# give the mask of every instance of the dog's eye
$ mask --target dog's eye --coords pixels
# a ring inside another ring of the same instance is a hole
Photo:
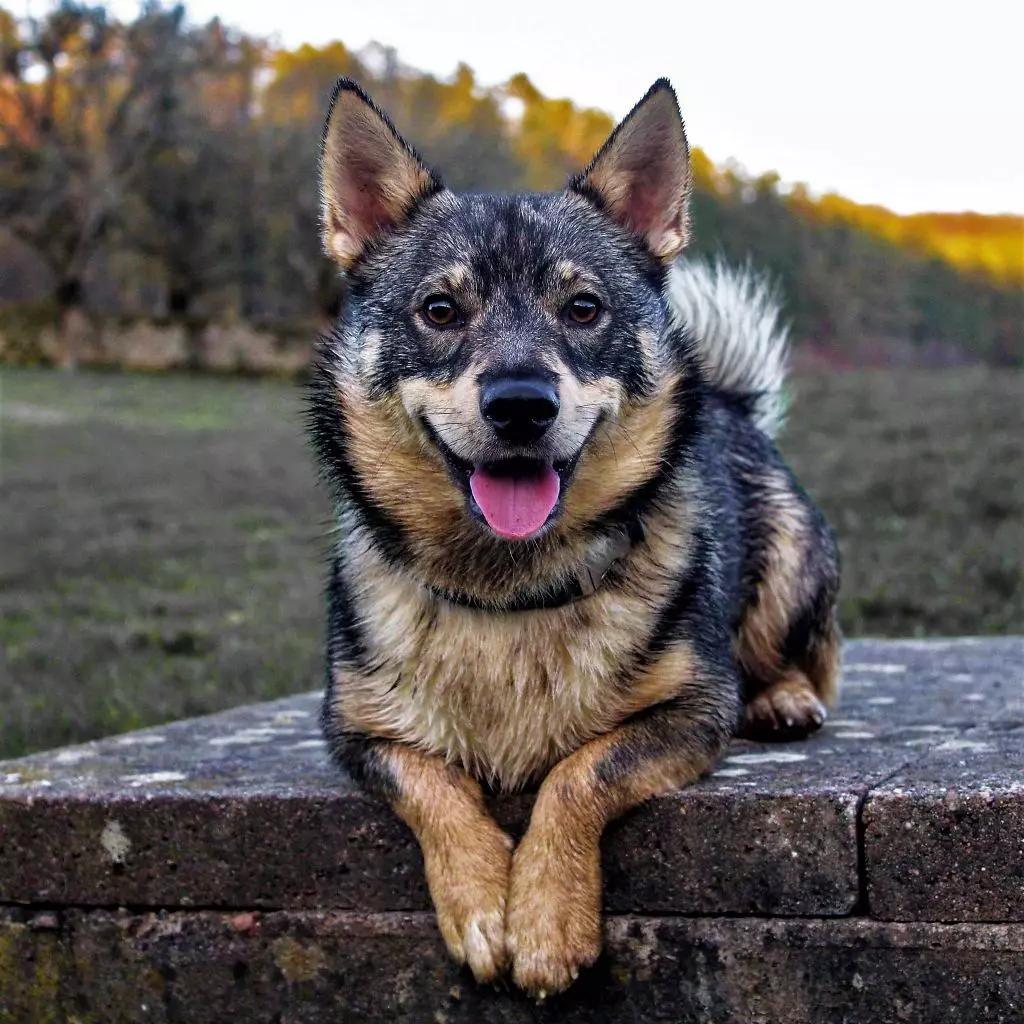
[[[585,325],[593,323],[597,318],[601,308],[598,299],[591,295],[583,294],[575,297],[568,303],[565,312],[569,319],[576,324]]]
[[[436,326],[450,326],[458,320],[458,310],[453,300],[446,295],[432,295],[425,300],[423,308],[424,314],[429,322]]]

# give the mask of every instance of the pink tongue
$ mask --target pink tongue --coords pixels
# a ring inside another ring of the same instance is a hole
[[[515,478],[492,475],[481,468],[476,468],[470,478],[470,489],[490,528],[501,537],[514,540],[527,538],[543,527],[558,499],[560,488],[560,478],[551,466],[545,466],[540,474],[525,478]]]

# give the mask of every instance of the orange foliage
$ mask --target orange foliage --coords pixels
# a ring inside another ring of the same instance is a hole
[[[839,221],[853,226],[911,251],[941,259],[961,269],[982,272],[1000,281],[1024,283],[1024,217],[1016,215],[986,215],[974,213],[926,213],[900,215],[878,205],[863,205],[836,194],[829,193],[815,200],[800,188],[789,197],[790,204],[801,213],[826,223]]]
[[[261,95],[262,114],[273,123],[318,122],[335,76],[344,74],[357,78],[390,110],[400,127],[416,125],[417,141],[429,150],[433,142],[459,125],[493,131],[507,143],[521,168],[517,184],[534,191],[558,188],[572,174],[587,164],[614,126],[613,118],[598,109],[578,107],[571,99],[545,97],[525,74],[518,74],[496,88],[479,87],[470,68],[462,63],[448,82],[399,65],[392,51],[383,51],[394,64],[385,74],[373,73],[362,55],[354,54],[338,41],[319,47],[304,45],[295,50],[273,52],[268,61],[269,81]],[[930,213],[902,216],[880,206],[863,205],[832,193],[814,199],[804,186],[797,186],[782,199],[797,214],[822,224],[842,222],[917,254],[938,258],[962,270],[977,271],[1002,282],[1024,280],[1024,216],[985,216],[971,213]],[[725,197],[758,193],[782,193],[778,176],[770,172],[751,179],[730,163],[717,166],[701,149],[692,150],[695,188]]]

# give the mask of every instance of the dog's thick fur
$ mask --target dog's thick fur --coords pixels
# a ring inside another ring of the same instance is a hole
[[[688,233],[689,157],[682,123],[669,83],[659,81],[614,133],[589,167],[555,195],[502,197],[452,194],[352,82],[338,82],[322,145],[323,241],[345,273],[347,295],[339,321],[319,347],[311,387],[311,435],[335,500],[338,533],[333,549],[324,725],[332,754],[368,791],[388,802],[417,835],[441,931],[453,955],[485,981],[509,968],[516,983],[537,997],[565,988],[600,953],[600,838],[607,822],[648,798],[686,784],[711,768],[737,731],[757,738],[798,738],[818,728],[836,694],[840,642],[836,623],[837,555],[832,533],[783,462],[771,439],[781,420],[785,338],[770,291],[751,273],[680,261]],[[542,529],[523,541],[502,539],[483,522],[466,480],[475,467],[526,459],[556,467],[561,496]],[[535,375],[558,390],[558,417],[542,439],[526,447],[500,441],[480,413],[481,387],[507,373]],[[529,828],[517,848],[486,812],[484,788],[514,788],[540,784]],[[451,324],[432,324],[425,310],[438,294],[457,312]],[[600,308],[592,323],[574,320],[579,296]]]

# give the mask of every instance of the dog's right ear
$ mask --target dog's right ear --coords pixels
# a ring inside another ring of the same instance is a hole
[[[441,181],[429,170],[383,112],[379,110],[355,82],[342,78],[336,83],[322,136],[320,158],[321,227],[323,245],[327,254],[345,269],[351,267],[371,242],[399,228],[419,201],[443,188]]]

